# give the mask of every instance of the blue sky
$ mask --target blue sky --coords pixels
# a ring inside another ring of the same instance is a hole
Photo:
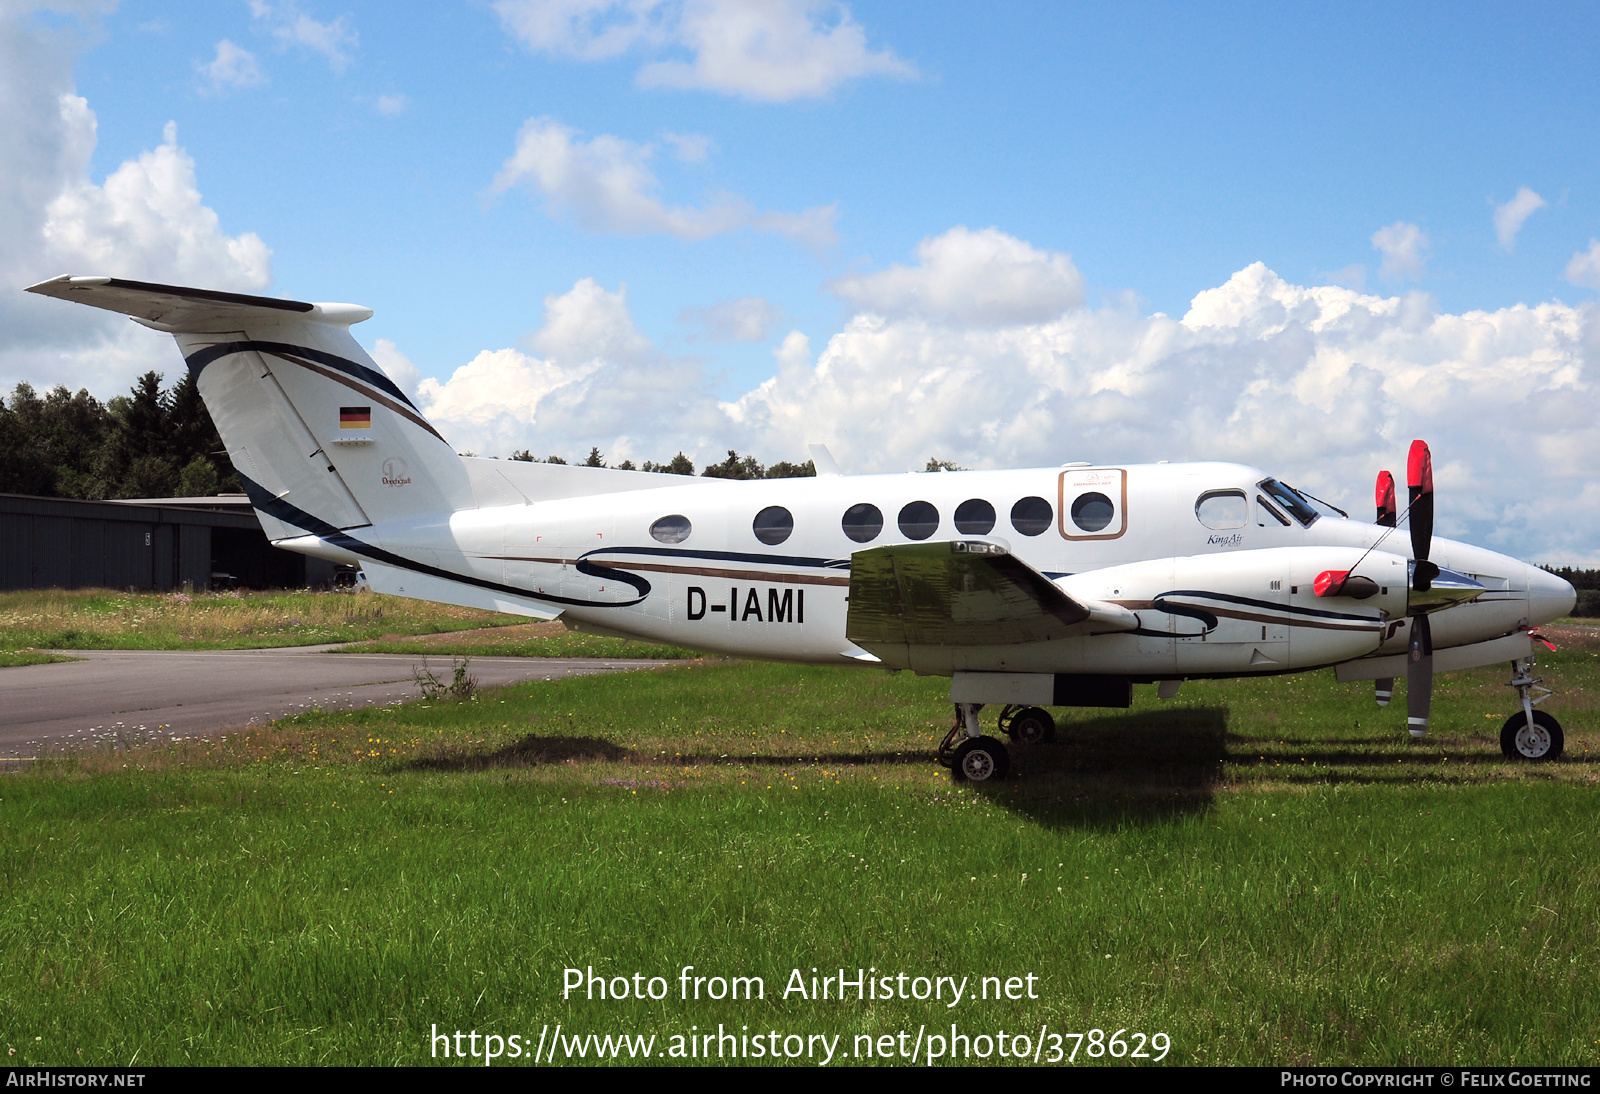
[[[520,46],[488,5],[301,5],[302,13],[349,29],[342,72],[314,49],[280,45],[246,4],[123,4],[110,15],[76,65],[79,87],[101,120],[93,171],[101,175],[155,142],[169,119],[199,165],[198,184],[229,230],[255,230],[273,247],[275,288],[304,297],[354,297],[381,309],[374,323],[443,368],[484,342],[509,343],[537,323],[539,301],[584,276],[626,284],[640,328],[659,340],[682,336],[680,311],[754,293],[779,302],[815,339],[844,317],[819,283],[848,269],[907,260],[918,241],[954,225],[996,226],[1041,248],[1070,253],[1096,295],[1134,291],[1150,309],[1181,315],[1193,294],[1256,260],[1303,284],[1358,265],[1381,288],[1372,232],[1398,220],[1418,224],[1432,245],[1421,275],[1396,280],[1425,288],[1452,312],[1592,294],[1563,280],[1565,264],[1600,226],[1594,130],[1598,70],[1584,53],[1597,30],[1594,8],[1545,9],[1535,21],[1508,7],[1441,16],[1438,7],[1395,13],[1390,4],[1289,18],[1281,5],[945,6],[852,4],[870,49],[891,50],[916,74],[842,80],[824,95],[771,103],[715,92],[637,86],[644,51],[588,62]],[[694,241],[588,232],[550,216],[536,195],[508,193],[485,208],[483,197],[526,118],[546,115],[579,132],[654,145],[663,199],[690,207],[723,189],[772,211],[838,205],[839,244],[820,256],[758,232]],[[217,90],[196,71],[224,38],[253,53],[265,83]],[[1496,241],[1491,213],[1526,185],[1550,203],[1526,223],[1509,255]],[[703,134],[712,144],[702,164],[674,162],[662,132]],[[406,97],[399,114],[386,118],[374,105],[382,95]]]
[[[1593,6],[1345,6],[1329,11],[1273,5],[844,5],[788,0],[542,0],[416,5],[244,0],[210,5],[90,2],[0,9],[13,93],[3,98],[0,172],[14,215],[0,266],[18,286],[62,271],[50,262],[115,261],[114,275],[199,281],[378,310],[355,334],[414,387],[463,448],[617,452],[643,459],[751,447],[767,459],[800,458],[804,427],[872,469],[897,470],[938,454],[981,466],[1064,459],[1235,458],[1293,468],[1308,485],[1363,502],[1378,459],[1432,428],[1445,481],[1508,483],[1456,531],[1588,558],[1600,515],[1586,469],[1600,442],[1577,418],[1547,423],[1545,408],[1593,404],[1591,315],[1600,275]],[[65,383],[112,395],[146,362],[174,363],[115,332],[116,350],[88,345],[55,315],[7,302],[12,345],[0,341],[0,382]],[[882,390],[917,391],[928,403],[887,442],[866,436],[891,409],[853,420]],[[51,121],[46,86],[93,113],[92,154],[73,169],[37,149],[83,145],[84,120]],[[1251,390],[1265,382],[1308,412],[1351,407],[1339,423],[1276,425]],[[1540,511],[1580,505],[1581,529],[1529,531],[1528,479],[1556,477]],[[1512,425],[1481,421],[1522,400],[1539,437],[1524,465]],[[585,399],[602,377],[651,392],[647,409]],[[216,217],[185,249],[151,242],[163,225],[198,223]],[[1291,298],[1320,316],[1261,325]],[[106,181],[140,163],[138,195]],[[1172,389],[1188,383],[1226,388],[1215,398]],[[989,402],[946,379],[964,371]],[[1259,262],[1277,281],[1238,277]]]

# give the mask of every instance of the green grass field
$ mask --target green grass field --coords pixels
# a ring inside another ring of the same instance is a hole
[[[1169,1064],[1594,1064],[1600,1043],[1597,828],[1600,804],[1600,735],[1594,733],[1600,641],[1575,629],[1541,665],[1567,733],[1566,759],[1546,766],[1505,762],[1497,732],[1512,703],[1500,668],[1441,678],[1433,735],[1421,746],[1406,739],[1403,700],[1380,712],[1367,686],[1338,685],[1329,673],[1252,682],[1190,683],[1170,702],[1141,687],[1133,711],[1062,711],[1059,743],[1014,752],[1013,780],[979,788],[952,784],[931,753],[949,718],[945,681],[861,670],[718,662],[482,692],[475,701],[308,715],[212,740],[58,757],[0,781],[0,858],[6,914],[0,920],[0,1032],[13,1064],[409,1064],[435,1062],[433,1030],[515,1037],[525,1065],[542,1033],[564,1036],[655,1035],[653,1060],[707,1031],[833,1037],[837,1063],[910,1062],[857,1056],[866,1045],[926,1053],[927,1036],[1023,1034],[1050,1059],[1050,1036],[1085,1032],[1170,1037]],[[964,1000],[783,998],[792,971],[836,973],[968,978]],[[592,967],[598,976],[662,977],[662,1001],[560,999],[564,969]],[[679,1000],[684,965],[700,977],[763,977],[764,1000]],[[976,999],[982,977],[1031,977],[1037,999]],[[1113,1062],[1092,1052],[1079,1040],[1076,1064]]]
[[[198,593],[131,593],[105,589],[53,590],[0,592],[0,654],[31,654],[50,649],[237,649],[347,642],[503,626],[523,622],[516,616],[375,594],[299,591]]]

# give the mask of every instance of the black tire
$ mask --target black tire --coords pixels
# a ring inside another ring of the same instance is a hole
[[[1028,707],[1013,715],[1006,728],[1007,733],[1013,742],[1021,744],[1040,744],[1052,742],[1055,738],[1056,726],[1053,717],[1045,710],[1035,707]]]
[[[1558,721],[1552,716],[1536,709],[1533,713],[1534,726],[1530,731],[1525,713],[1520,711],[1507,719],[1502,728],[1501,737],[1502,752],[1508,759],[1535,762],[1548,762],[1557,759],[1564,751],[1564,734]]]
[[[957,747],[952,758],[952,774],[956,781],[988,782],[1003,779],[1009,769],[1009,754],[1003,743],[992,737],[983,736],[976,738],[969,738]]]

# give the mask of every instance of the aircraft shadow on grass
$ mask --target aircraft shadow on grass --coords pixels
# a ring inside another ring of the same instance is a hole
[[[1185,708],[1167,712],[1110,715],[1073,723],[1050,745],[1016,748],[1012,778],[1004,783],[962,784],[1012,810],[1045,825],[1110,824],[1198,811],[1208,807],[1228,757],[1226,743],[1227,708]],[[408,762],[411,770],[473,772],[592,762],[655,763],[659,757],[641,755],[601,737],[528,735],[508,745],[479,752],[469,746]],[[895,753],[861,751],[720,753],[683,752],[672,755],[673,765],[694,766],[738,765],[783,768],[818,766],[828,769],[927,766],[936,761],[933,748]]]
[[[1002,782],[956,784],[1042,826],[1052,828],[1106,827],[1160,821],[1202,812],[1211,806],[1219,787],[1229,779],[1296,785],[1349,785],[1489,784],[1503,779],[1505,760],[1498,749],[1475,738],[1436,740],[1450,751],[1446,761],[1434,748],[1403,756],[1378,747],[1380,740],[1355,737],[1296,739],[1286,736],[1259,738],[1228,734],[1229,708],[1217,706],[1103,715],[1063,724],[1052,744],[1013,746],[1011,776]],[[409,770],[476,772],[586,763],[660,764],[659,755],[645,755],[601,737],[529,734],[511,743],[479,751],[468,745],[408,762]],[[894,753],[861,751],[720,753],[683,751],[671,757],[674,766],[821,767],[825,769],[923,767],[935,762],[934,749]]]
[[[1053,744],[1013,747],[1011,777],[1001,783],[965,784],[995,803],[1046,828],[1084,828],[1157,821],[1204,811],[1211,803],[1227,762],[1227,707],[1188,707],[1168,711],[1110,714],[1062,725]]]

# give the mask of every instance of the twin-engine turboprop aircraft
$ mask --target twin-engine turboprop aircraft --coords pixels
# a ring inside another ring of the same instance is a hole
[[[1547,572],[1480,548],[1432,537],[1433,477],[1427,447],[1416,441],[1409,459],[1409,537],[1399,535],[1393,480],[1380,475],[1376,522],[1353,520],[1256,469],[1221,462],[843,477],[824,448],[814,446],[818,477],[746,482],[460,457],[350,335],[349,326],[373,314],[353,305],[313,304],[96,277],[59,276],[28,291],[111,310],[175,337],[269,538],[280,547],[363,567],[376,591],[555,620],[577,629],[793,662],[863,665],[949,677],[959,719],[939,751],[959,779],[1003,777],[1009,752],[978,725],[982,705],[1001,704],[999,728],[1019,742],[1051,739],[1050,706],[1128,707],[1134,684],[1154,683],[1169,698],[1186,678],[1268,675],[1333,667],[1341,680],[1375,679],[1379,704],[1387,703],[1395,676],[1406,676],[1410,733],[1421,738],[1428,726],[1433,672],[1508,661],[1521,703],[1501,732],[1506,756],[1549,761],[1564,748],[1560,724],[1534,706],[1549,694],[1531,674],[1536,628],[1575,606],[1573,587]]]

